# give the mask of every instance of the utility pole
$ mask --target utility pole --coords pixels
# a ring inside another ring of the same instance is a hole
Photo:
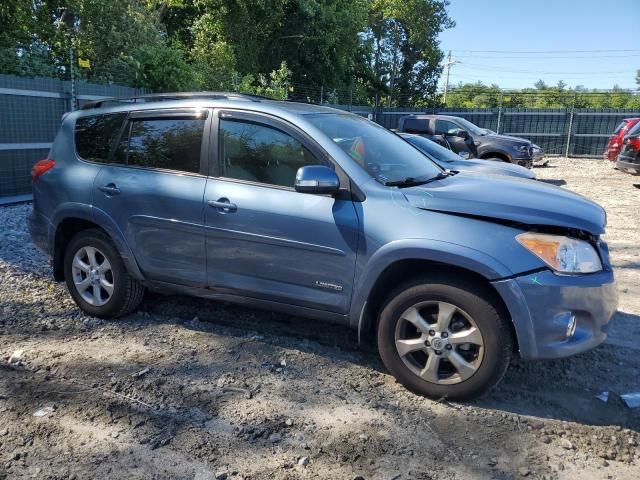
[[[69,50],[69,55],[70,77],[70,110],[74,112],[77,108],[77,91],[75,75],[75,60],[74,49],[72,45]]]
[[[452,61],[452,57],[451,50],[449,50],[448,53],[447,57],[447,61],[444,65],[446,68],[446,78],[444,92],[444,103],[446,108],[447,99],[447,95],[449,86],[449,78],[450,70],[451,66],[455,64],[460,62],[456,61]]]

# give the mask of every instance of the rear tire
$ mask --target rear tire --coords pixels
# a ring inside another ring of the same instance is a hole
[[[65,280],[70,294],[81,310],[92,316],[103,318],[116,318],[126,315],[136,309],[144,297],[145,289],[138,281],[129,275],[117,250],[110,239],[103,231],[96,229],[83,230],[75,235],[69,243],[65,252],[64,263],[64,270]]]
[[[379,352],[385,366],[400,383],[412,392],[432,398],[448,398],[454,400],[464,400],[477,397],[493,389],[503,377],[510,362],[513,346],[513,340],[508,320],[502,315],[490,291],[471,282],[449,274],[433,274],[401,286],[391,293],[381,311],[377,331]]]

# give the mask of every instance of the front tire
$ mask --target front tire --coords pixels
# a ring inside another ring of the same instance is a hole
[[[119,254],[109,237],[103,231],[96,229],[83,230],[75,235],[69,243],[65,252],[64,265],[65,280],[69,291],[74,300],[80,308],[89,315],[101,318],[117,318],[125,315],[136,309],[143,299],[145,289],[138,281],[129,275]]]
[[[454,400],[466,400],[482,395],[496,386],[504,375],[510,362],[513,346],[513,339],[509,325],[492,298],[491,292],[457,276],[445,274],[435,274],[401,286],[390,295],[381,312],[378,325],[378,345],[380,355],[387,369],[405,387],[415,393],[433,398],[448,398]]]

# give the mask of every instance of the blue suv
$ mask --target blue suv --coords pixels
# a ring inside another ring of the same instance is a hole
[[[321,320],[345,323],[364,335],[375,336],[384,365],[408,389],[427,396],[467,399],[487,391],[499,383],[513,355],[529,360],[568,356],[593,348],[605,340],[607,325],[617,307],[616,287],[606,244],[601,239],[607,218],[603,209],[589,200],[554,186],[514,177],[470,175],[443,170],[395,134],[359,116],[326,107],[268,100],[239,94],[205,93],[143,97],[97,102],[66,116],[48,157],[33,168],[34,204],[28,220],[34,244],[51,256],[55,280],[64,281],[78,306],[89,315],[112,319],[130,313],[140,304],[146,288],[175,292],[281,311],[311,321]]]

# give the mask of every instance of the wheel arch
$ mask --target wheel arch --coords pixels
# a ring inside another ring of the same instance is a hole
[[[503,152],[497,151],[491,151],[481,154],[480,158],[483,159],[497,158],[505,162],[511,163],[511,160],[509,156],[509,155]]]
[[[66,247],[74,236],[81,231],[89,229],[98,229],[104,232],[114,244],[122,259],[129,274],[137,280],[144,280],[143,276],[132,252],[119,228],[105,213],[90,206],[82,205],[64,205],[57,213],[54,218],[54,232],[51,238],[51,246],[53,270],[55,280],[60,281],[64,280],[64,258]]]
[[[464,257],[440,252],[440,255],[410,255],[387,262],[374,275],[370,276],[373,272],[362,274],[369,277],[369,282],[363,282],[362,288],[366,288],[366,293],[360,293],[353,303],[360,302],[359,305],[354,305],[350,317],[351,326],[356,329],[360,340],[374,334],[380,311],[387,297],[387,293],[394,289],[400,283],[408,282],[412,279],[428,273],[436,273],[440,272],[453,273],[470,280],[482,287],[494,304],[508,320],[516,349],[518,345],[516,330],[508,308],[502,297],[492,284],[493,280],[513,274],[500,263],[484,263]]]

